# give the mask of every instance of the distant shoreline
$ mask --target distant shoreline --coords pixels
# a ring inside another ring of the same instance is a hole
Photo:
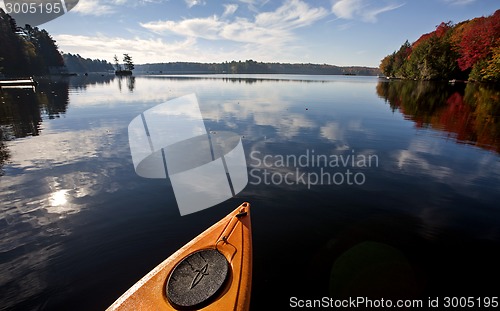
[[[163,73],[151,72],[139,71],[133,70],[134,75],[142,75],[161,76],[180,75],[178,76],[187,75],[221,75],[219,76],[226,75],[302,75],[325,76],[349,76],[353,77],[360,76],[364,76],[377,77],[377,75],[349,74],[334,74],[312,73],[225,73],[203,72],[187,72],[189,71],[181,72],[161,72]]]
[[[376,76],[381,74],[379,68],[362,66],[339,66],[324,64],[298,63],[271,63],[257,62],[250,59],[245,61],[236,61],[217,63],[176,62],[160,63],[151,63],[136,65],[133,73],[158,74],[293,74],[316,75],[353,75]]]

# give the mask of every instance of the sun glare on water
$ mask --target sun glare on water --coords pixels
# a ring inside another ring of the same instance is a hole
[[[70,190],[59,190],[51,194],[50,199],[50,205],[53,206],[60,206],[65,205],[68,201],[68,191]]]

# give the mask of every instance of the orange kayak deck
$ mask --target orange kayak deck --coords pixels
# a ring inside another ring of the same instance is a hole
[[[145,310],[249,310],[252,274],[252,249],[250,204],[245,202],[232,212],[209,228],[177,251],[156,267],[128,290],[109,307],[107,311]]]

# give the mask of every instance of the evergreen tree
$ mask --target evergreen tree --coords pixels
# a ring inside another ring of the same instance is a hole
[[[24,28],[18,27],[15,21],[0,8],[0,57],[4,60],[2,64],[3,69],[2,72],[8,75],[19,75],[48,74],[50,67],[59,67],[64,66],[63,59],[55,42],[47,31],[26,25]]]
[[[127,70],[132,71],[135,67],[132,60],[131,56],[128,55],[130,54],[123,54],[123,59],[125,70]]]
[[[13,75],[22,73],[27,71],[27,61],[26,52],[23,45],[23,39],[16,33],[17,27],[15,21],[0,8],[0,56],[3,60],[2,65],[3,69],[2,72],[7,75]]]
[[[116,55],[115,54],[113,60],[114,62],[115,70],[118,71],[122,70],[122,68]]]

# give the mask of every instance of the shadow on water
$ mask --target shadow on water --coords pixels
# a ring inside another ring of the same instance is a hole
[[[118,82],[118,87],[120,92],[121,92],[123,87],[123,84],[124,82],[129,92],[131,93],[134,91],[135,87],[135,77],[133,76],[117,76]]]
[[[0,110],[0,123],[8,139],[21,138],[28,136],[36,136],[40,135],[41,125],[43,119],[42,115],[46,115],[50,119],[57,118],[66,113],[69,97],[68,92],[69,86],[67,81],[41,81],[36,90],[29,88],[22,88],[2,89],[0,96],[1,103]]]
[[[2,176],[4,174],[3,169],[4,163],[5,163],[9,160],[10,156],[10,153],[6,146],[4,142],[5,138],[4,137],[4,132],[1,126],[0,129],[0,176]]]
[[[78,90],[86,90],[88,86],[105,85],[110,85],[114,80],[116,76],[113,74],[91,74],[87,75],[83,75],[67,77],[63,79],[68,82],[70,88]]]
[[[37,136],[40,134],[42,121],[43,119],[42,114],[46,115],[49,119],[54,119],[65,113],[68,105],[68,87],[67,83],[41,83],[37,92],[31,88],[22,88],[2,89],[0,92],[0,177],[2,174],[2,168],[11,156],[5,142],[15,139],[22,138],[29,136]]]
[[[326,76],[318,75],[312,77],[308,75],[305,79],[303,75],[268,75],[264,74],[260,75],[232,74],[233,75],[205,74],[201,74],[199,75],[148,75],[142,76],[142,78],[149,79],[159,79],[175,81],[215,80],[219,80],[227,83],[240,84],[244,83],[248,85],[265,82],[281,82],[318,83],[328,83],[337,81],[340,77],[345,78],[342,76]],[[354,82],[357,78],[361,80],[368,78],[361,76],[351,76]]]
[[[67,83],[70,89],[78,91],[86,91],[89,87],[98,86],[108,86],[113,83],[115,79],[117,79],[118,87],[119,91],[121,92],[125,85],[126,89],[132,94],[135,88],[136,78],[135,76],[117,76],[113,74],[105,73],[90,73],[92,74],[74,76],[68,77],[63,77],[57,80],[51,80],[63,83]]]
[[[418,128],[429,128],[440,131],[447,137],[455,139],[458,143],[471,144],[489,150],[500,152],[500,90],[489,85],[483,85],[474,83],[453,85],[442,83],[423,81],[391,81],[389,82],[379,82],[377,86],[377,94],[388,102],[393,111],[398,110],[409,120],[413,121]]]

